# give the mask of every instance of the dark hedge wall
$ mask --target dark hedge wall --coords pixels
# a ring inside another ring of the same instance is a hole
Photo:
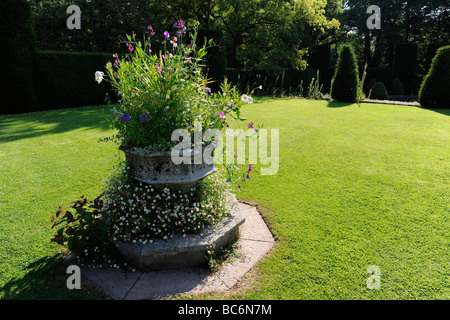
[[[35,35],[33,30],[33,26],[31,10],[29,4],[26,0],[3,0],[0,12],[0,19],[1,23],[0,34],[1,43],[0,48],[0,86],[2,93],[2,103],[0,109],[0,113],[19,113],[38,110],[38,103],[34,86],[32,55],[36,47]]]
[[[35,78],[37,93],[41,110],[104,104],[107,92],[114,102],[115,94],[112,92],[110,84],[105,81],[99,84],[95,80],[94,75],[96,71],[100,71],[105,72],[106,78],[105,66],[108,61],[113,61],[112,54],[106,53],[88,53],[56,51],[37,51],[34,56]]]

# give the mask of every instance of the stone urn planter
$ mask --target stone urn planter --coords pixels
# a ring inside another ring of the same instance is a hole
[[[238,202],[235,196],[227,193],[228,202],[227,203],[229,214],[216,224],[206,226],[199,234],[176,234],[168,239],[155,238],[145,244],[132,241],[126,241],[114,238],[109,239],[116,247],[120,253],[124,257],[142,270],[149,271],[199,266],[205,264],[205,257],[208,250],[214,245],[215,250],[219,250],[225,246],[235,242],[238,238],[240,226],[245,222],[245,218],[238,208]],[[198,153],[211,152],[210,156],[214,157],[214,150],[218,145],[207,146],[199,150],[183,149],[179,155],[191,160],[178,164],[172,161],[172,151],[154,151],[136,148],[131,148],[123,144],[120,148],[125,154],[127,165],[133,169],[133,179],[154,186],[167,186],[188,193],[190,188],[197,186],[201,180],[217,171],[214,161],[210,164],[202,157],[202,161],[198,164]]]
[[[187,156],[191,160],[186,163],[177,164],[172,161],[172,151],[154,151],[136,148],[129,148],[126,144],[122,144],[119,149],[125,152],[127,166],[134,169],[134,178],[141,182],[153,185],[163,185],[182,188],[187,188],[193,186],[206,177],[218,171],[214,163],[210,164],[203,161],[200,163],[196,163],[195,159],[199,152],[205,152],[205,147],[200,150],[191,150],[180,151],[180,156]],[[217,146],[213,145],[214,149]]]

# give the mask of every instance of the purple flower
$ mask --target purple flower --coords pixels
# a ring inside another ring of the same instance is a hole
[[[169,38],[170,36],[169,32],[167,31],[166,31],[163,33],[165,37]]]
[[[113,112],[114,115],[116,113],[116,109],[112,109],[109,111]]]
[[[211,93],[211,89],[208,87],[206,87],[205,90],[206,93]]]
[[[126,122],[130,121],[130,116],[129,114],[125,114],[121,116],[122,121]]]
[[[141,113],[140,118],[141,123],[145,122],[148,118],[146,114],[142,114]]]

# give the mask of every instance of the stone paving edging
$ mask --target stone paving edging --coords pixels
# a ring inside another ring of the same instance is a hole
[[[275,240],[256,208],[240,202],[237,209],[245,216],[245,222],[241,225],[239,230],[240,234],[236,244],[237,257],[224,263],[216,274],[211,274],[208,270],[196,267],[144,272],[129,272],[118,269],[106,269],[106,270],[83,267],[81,273],[84,278],[104,292],[113,299],[120,300],[133,300],[156,299],[185,294],[195,294],[216,291],[228,291],[274,246]]]

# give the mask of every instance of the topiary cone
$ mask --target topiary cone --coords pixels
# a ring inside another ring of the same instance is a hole
[[[343,45],[339,53],[339,58],[336,67],[335,72],[334,79],[331,90],[331,95],[332,99],[342,102],[355,102],[357,95],[358,81],[358,68],[353,48],[349,45]]]
[[[422,107],[429,108],[450,108],[450,44],[449,46],[445,46],[438,49],[436,54],[432,61],[430,69],[423,81],[419,93],[419,102]]]

